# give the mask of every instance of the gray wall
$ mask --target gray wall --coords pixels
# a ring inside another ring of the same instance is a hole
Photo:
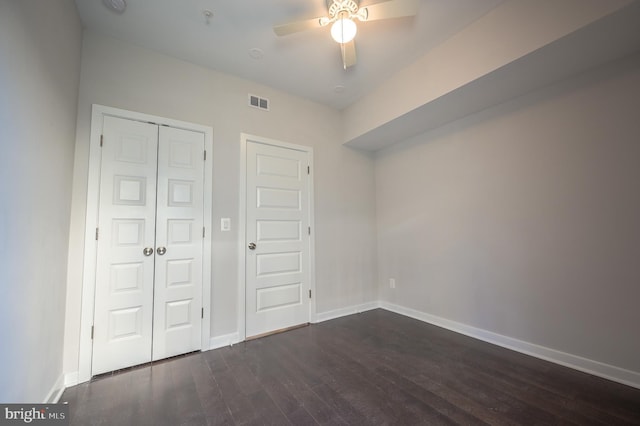
[[[341,146],[340,112],[236,77],[223,74],[86,31],[83,44],[81,85],[79,99],[70,250],[65,355],[65,372],[77,372],[81,298],[83,249],[91,104],[95,103],[210,126],[214,128],[213,155],[213,233],[212,338],[237,332],[239,179],[241,132],[307,146],[314,148],[317,313],[321,313],[377,300],[375,257],[375,198],[373,157]],[[271,100],[269,112],[247,107],[248,92]],[[220,217],[231,217],[232,232],[220,232]]]
[[[633,371],[640,372],[640,341],[638,337],[640,284],[640,56],[636,55],[447,125],[379,153],[376,162],[376,181],[380,299],[414,310]],[[390,289],[388,278],[397,278],[397,289]]]
[[[62,383],[66,275],[69,229],[69,223],[82,31],[73,0],[38,1],[34,0],[0,0],[0,195],[0,325],[0,402],[44,402]]]

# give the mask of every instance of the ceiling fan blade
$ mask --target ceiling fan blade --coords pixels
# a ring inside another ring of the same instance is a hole
[[[367,17],[366,21],[413,16],[417,14],[420,4],[419,0],[391,0],[375,4],[361,8],[366,10]]]
[[[319,28],[323,26],[321,22],[323,18],[314,18],[310,19],[274,26],[273,29],[277,36],[282,36],[294,33],[312,29]]]
[[[343,63],[343,66],[345,70],[350,67],[356,64],[357,60],[355,42],[354,40],[350,41],[350,42],[340,45]]]

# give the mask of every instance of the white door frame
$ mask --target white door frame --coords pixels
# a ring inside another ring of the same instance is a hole
[[[309,242],[309,283],[312,295],[309,305],[309,322],[316,323],[316,294],[315,271],[315,256],[314,243],[315,239],[313,165],[313,148],[306,146],[282,142],[277,140],[241,133],[240,166],[239,217],[238,244],[239,249],[238,256],[238,303],[237,307],[238,317],[238,341],[244,341],[246,337],[246,308],[245,304],[246,292],[246,201],[247,167],[247,142],[254,142],[307,152],[312,172],[308,175],[309,183],[309,223],[311,227]]]
[[[203,133],[205,138],[205,151],[209,153],[204,166],[204,215],[205,237],[203,243],[203,272],[202,299],[204,312],[201,337],[203,351],[208,350],[210,346],[211,296],[212,212],[212,180],[213,170],[211,156],[213,149],[213,129],[207,126],[94,104],[92,108],[86,213],[82,291],[78,377],[78,384],[91,379],[92,352],[93,348],[91,334],[94,317],[96,262],[97,251],[96,232],[98,224],[101,153],[100,144],[104,116],[112,116],[126,119],[153,123]]]

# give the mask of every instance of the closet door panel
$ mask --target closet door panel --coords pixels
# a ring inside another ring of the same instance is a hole
[[[92,375],[98,374],[151,361],[154,278],[154,256],[149,253],[155,246],[156,183],[158,127],[151,124],[105,116],[103,124],[103,139],[101,169],[100,202],[97,236],[97,258]]]
[[[156,257],[153,334],[153,360],[160,359],[201,349],[202,278],[204,175],[204,134],[196,132],[160,126],[159,134],[156,227]]]

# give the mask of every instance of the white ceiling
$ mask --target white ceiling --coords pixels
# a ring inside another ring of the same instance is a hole
[[[387,78],[498,5],[505,0],[421,0],[420,11],[416,17],[359,23],[356,39],[358,64],[344,71],[342,67],[339,45],[332,40],[327,27],[278,38],[271,29],[275,25],[306,18],[325,16],[327,7],[324,0],[128,0],[125,14],[119,15],[107,9],[100,0],[75,0],[84,26],[93,31],[110,36],[209,68],[241,77],[302,97],[340,109],[349,105],[373,89]],[[263,55],[261,59],[253,59],[250,53],[252,49],[260,49]],[[207,25],[203,10],[209,10],[214,13]],[[362,0],[362,6],[381,1],[377,0]]]

